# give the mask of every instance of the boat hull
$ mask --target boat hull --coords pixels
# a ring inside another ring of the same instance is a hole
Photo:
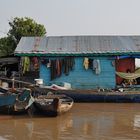
[[[64,96],[62,97],[55,95],[55,96],[53,95],[49,96],[45,95],[41,98],[39,98],[39,97],[35,99],[34,106],[36,110],[36,112],[37,112],[44,115],[48,116],[55,117],[62,114],[67,112],[72,108],[73,104],[73,100],[69,97]]]
[[[3,114],[19,114],[27,112],[26,107],[28,106],[30,98],[31,98],[30,90],[26,90],[28,89],[22,91],[22,90],[19,92],[15,91],[17,92],[13,93],[7,90],[5,90],[1,88],[0,91],[0,113]]]
[[[140,91],[122,92],[101,92],[89,90],[71,90],[67,91],[61,90],[62,91],[57,91],[56,94],[61,94],[66,95],[72,98],[73,98],[74,102],[96,102],[103,103],[101,102],[108,103],[140,103]]]

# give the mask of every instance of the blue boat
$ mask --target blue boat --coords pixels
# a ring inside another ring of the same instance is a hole
[[[10,91],[2,88],[0,88],[0,113],[13,114],[13,113],[15,114],[26,112],[31,105],[32,103],[30,101],[32,97],[31,98],[31,93],[30,89],[22,89],[14,91]]]

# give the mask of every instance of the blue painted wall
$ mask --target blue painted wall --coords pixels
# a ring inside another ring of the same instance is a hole
[[[64,74],[62,74],[60,78],[57,78],[51,81],[50,80],[50,68],[48,68],[45,66],[41,64],[40,67],[40,78],[44,80],[44,84],[46,85],[50,85],[51,83],[60,84],[64,82],[72,83],[71,84],[72,88],[77,89],[95,89],[99,87],[102,88],[115,88],[116,82],[115,72],[115,68],[112,64],[112,60],[106,57],[90,57],[88,58],[99,59],[100,61],[101,69],[101,73],[98,75],[94,73],[96,72],[90,69],[86,70],[85,69],[83,66],[83,63],[84,57],[75,57],[75,66],[73,70],[71,71],[70,72],[68,76],[67,76]]]

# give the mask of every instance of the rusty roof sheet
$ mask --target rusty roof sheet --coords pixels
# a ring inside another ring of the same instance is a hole
[[[22,37],[15,51],[16,56],[17,55],[30,55],[35,56],[39,55],[40,56],[44,55],[48,56],[65,55],[109,55],[130,54],[140,54],[140,36],[51,36],[49,37]]]

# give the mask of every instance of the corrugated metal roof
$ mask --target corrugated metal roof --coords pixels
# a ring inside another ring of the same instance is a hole
[[[15,51],[16,56],[17,55],[24,55],[41,56],[45,55],[48,56],[52,56],[61,55],[59,56],[66,55],[108,55],[135,54],[140,54],[140,36],[51,36],[49,37],[22,37]]]

